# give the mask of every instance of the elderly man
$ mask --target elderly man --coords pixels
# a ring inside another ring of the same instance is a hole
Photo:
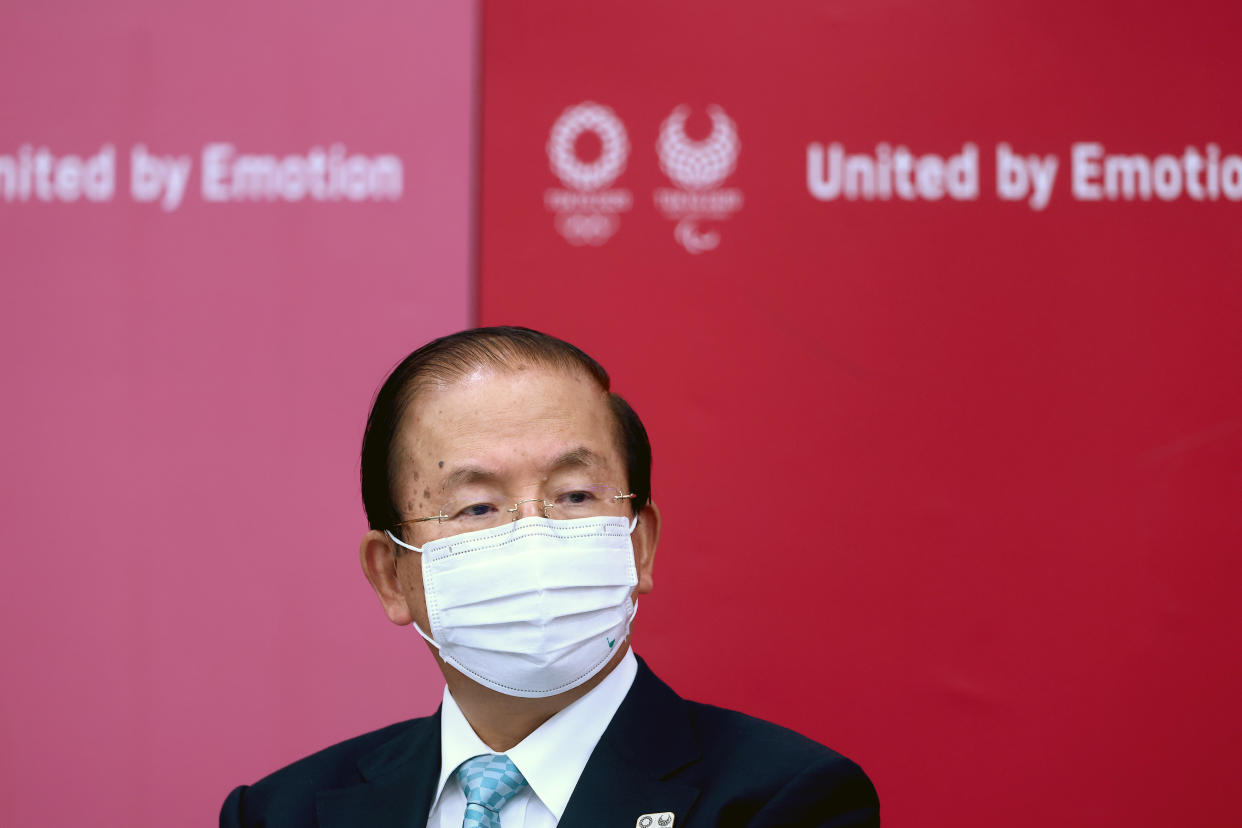
[[[524,328],[482,328],[437,339],[409,355],[381,386],[368,420],[361,458],[362,493],[370,528],[361,542],[361,566],[392,623],[414,626],[446,677],[442,706],[431,716],[399,723],[325,749],[229,795],[220,815],[221,826],[427,826],[431,828],[543,828],[547,826],[878,826],[878,800],[865,774],[848,759],[791,731],[730,711],[682,700],[633,654],[629,633],[639,595],[650,593],[661,515],[650,497],[651,452],[645,429],[632,408],[610,389],[607,372],[582,350],[555,338]]]

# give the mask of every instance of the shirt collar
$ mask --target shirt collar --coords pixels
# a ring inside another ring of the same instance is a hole
[[[623,657],[620,663],[593,689],[550,718],[506,754],[526,779],[532,791],[559,820],[594,748],[629,690],[637,673],[636,659],[631,648]],[[449,779],[461,763],[472,757],[495,753],[475,733],[446,686],[444,690],[441,717],[441,749],[442,763],[435,801],[439,800]]]

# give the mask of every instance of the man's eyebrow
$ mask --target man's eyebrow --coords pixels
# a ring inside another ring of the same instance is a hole
[[[602,464],[603,460],[598,454],[583,446],[579,446],[569,450],[557,456],[549,466],[549,471],[575,467],[587,467]]]
[[[495,481],[498,477],[494,472],[478,466],[464,466],[456,469],[446,476],[440,486],[441,491],[460,486],[474,483]]]
[[[460,486],[477,483],[489,483],[498,481],[500,477],[496,472],[479,466],[468,465],[455,469],[446,476],[439,488],[444,491]],[[603,459],[599,454],[584,446],[579,446],[562,453],[553,459],[546,469],[550,472],[570,468],[584,468],[603,464]]]

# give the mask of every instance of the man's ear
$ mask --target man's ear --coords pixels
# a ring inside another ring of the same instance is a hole
[[[397,547],[385,533],[377,530],[369,530],[362,538],[360,551],[361,563],[364,574],[376,593],[387,616],[394,624],[406,625],[411,623],[412,618],[404,591],[401,586],[397,572]]]
[[[653,588],[653,563],[661,529],[661,516],[658,508],[653,501],[642,509],[638,516],[638,521],[632,536],[636,569],[638,576],[638,583],[634,594],[649,594]]]

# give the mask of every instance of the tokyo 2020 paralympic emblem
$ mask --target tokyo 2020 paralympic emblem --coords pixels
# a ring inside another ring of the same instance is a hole
[[[566,240],[575,245],[600,245],[617,232],[620,223],[619,214],[632,208],[632,194],[627,189],[615,189],[610,187],[624,171],[630,149],[628,137],[623,123],[609,107],[587,101],[565,109],[553,125],[545,145],[551,170],[565,187],[545,190],[545,207],[554,214],[554,226]],[[577,149],[579,137],[589,132],[599,140],[599,155],[589,161],[579,157]]]
[[[706,107],[712,126],[711,133],[703,140],[693,141],[685,133],[685,124],[691,109],[684,104],[674,109],[661,125],[656,147],[661,169],[678,188],[658,188],[654,194],[655,205],[666,217],[675,221],[674,238],[689,251],[696,254],[716,248],[720,242],[719,231],[700,231],[699,223],[705,220],[720,221],[728,218],[742,208],[743,198],[740,189],[720,187],[735,169],[740,148],[736,124],[721,107],[714,105]]]

